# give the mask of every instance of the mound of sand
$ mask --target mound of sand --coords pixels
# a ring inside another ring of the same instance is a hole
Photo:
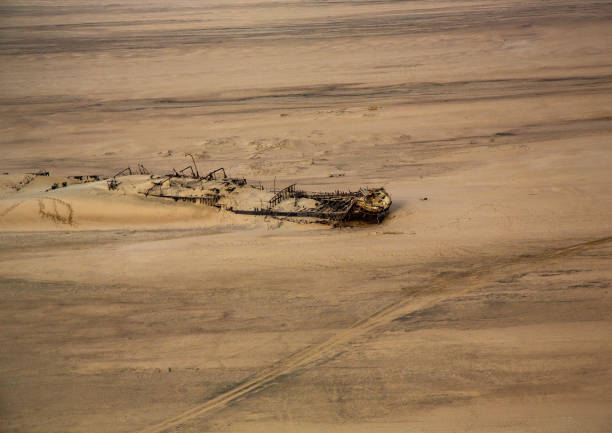
[[[131,176],[130,179],[122,178],[121,190],[109,192],[106,181],[90,182],[49,190],[51,184],[59,182],[57,178],[41,177],[31,178],[25,175],[2,176],[2,190],[4,194],[0,202],[0,225],[3,231],[76,230],[91,230],[121,228],[186,228],[220,226],[230,224],[248,225],[253,223],[254,219],[231,214],[206,205],[197,205],[157,198],[147,198],[139,193],[143,183],[149,176]]]

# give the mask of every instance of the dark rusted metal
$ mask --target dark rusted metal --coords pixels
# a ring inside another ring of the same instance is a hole
[[[112,178],[107,180],[108,189],[111,190],[117,190],[120,183],[114,178]]]
[[[195,176],[199,178],[199,173],[195,159],[191,153],[187,153],[184,155],[191,157],[193,164],[195,168]]]
[[[276,218],[305,218],[312,222],[322,222],[336,225],[355,220],[374,222],[379,222],[387,215],[391,203],[391,199],[384,189],[362,189],[357,191],[309,192],[297,189],[296,185],[292,184],[275,193],[267,203],[263,202],[261,208],[247,209],[241,209],[219,203],[225,197],[224,193],[230,194],[237,189],[248,185],[245,178],[230,178],[222,167],[210,172],[204,176],[200,176],[190,165],[177,172],[175,169],[171,174],[153,180],[151,186],[143,194],[145,195],[194,203],[198,203],[224,209],[237,214],[270,216]],[[286,210],[275,209],[281,202],[291,198],[295,199],[294,210]],[[310,208],[299,208],[299,199],[311,199],[316,203]],[[167,182],[172,189],[168,190],[162,187]],[[212,183],[204,193],[205,186],[208,181]],[[184,173],[191,168],[191,176]],[[200,187],[202,192],[197,193]]]
[[[221,167],[210,172],[206,175],[201,178],[208,181],[213,180],[217,180],[216,177],[216,173],[218,173],[222,172],[223,174],[223,179],[227,178],[227,176],[224,168],[222,167]]]
[[[206,204],[206,205],[219,207],[217,203],[221,197],[220,195],[216,194],[208,194],[201,196],[182,196],[161,194],[159,195],[155,195],[155,197],[168,198],[172,199],[175,201],[182,201],[194,203]]]
[[[129,166],[126,168],[121,170],[111,177],[116,178],[117,176],[121,176],[123,175],[127,172],[130,176],[131,175],[133,174],[131,169]]]
[[[269,200],[269,209],[271,209],[282,201],[288,198],[295,196],[295,190],[296,184],[292,184],[284,188],[275,194],[273,198]]]
[[[160,193],[161,195],[161,186],[166,182],[173,176],[169,175],[164,177],[157,181],[154,181],[152,186],[146,191],[144,193],[145,197],[146,196],[150,195],[153,190],[157,187],[159,187],[160,189]]]
[[[28,174],[32,174],[36,176],[48,176],[50,175],[49,171],[45,170],[38,170],[40,171],[25,173]],[[9,173],[4,173],[7,174]]]

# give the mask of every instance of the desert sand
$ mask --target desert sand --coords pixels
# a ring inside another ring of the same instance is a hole
[[[30,2],[8,0],[0,6],[0,432],[299,432],[610,432],[612,422],[612,4],[598,0],[326,1],[210,0],[99,2],[88,1]],[[337,228],[233,214],[203,205],[159,200],[109,191],[103,181],[46,191],[50,184],[68,175],[112,174],[139,162],[158,174],[190,164],[184,153],[193,153],[202,172],[219,167],[269,189],[294,183],[313,191],[385,186],[394,202],[384,223]],[[48,169],[52,176],[28,178],[26,172]]]

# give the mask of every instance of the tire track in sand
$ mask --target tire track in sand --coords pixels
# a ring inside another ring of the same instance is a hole
[[[523,255],[489,265],[482,265],[459,277],[440,278],[428,286],[423,288],[424,295],[415,294],[400,301],[389,305],[372,315],[357,322],[350,327],[336,334],[323,342],[306,348],[280,361],[211,399],[178,415],[141,430],[140,433],[161,433],[189,421],[220,409],[229,404],[261,390],[277,379],[302,369],[316,362],[327,359],[337,354],[342,346],[359,337],[385,325],[400,317],[432,306],[447,299],[459,296],[487,285],[503,276],[515,273],[527,266],[531,267],[539,263],[577,254],[594,247],[612,242],[612,236],[551,250],[536,255]]]

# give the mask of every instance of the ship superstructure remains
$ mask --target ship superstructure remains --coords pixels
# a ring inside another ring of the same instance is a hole
[[[261,215],[301,222],[315,222],[339,225],[352,221],[361,221],[373,223],[380,223],[388,213],[392,202],[388,193],[382,188],[368,189],[362,188],[356,191],[310,192],[299,189],[294,183],[278,191],[266,191],[263,187],[248,184],[247,179],[228,177],[224,168],[219,168],[201,176],[195,167],[189,166],[163,176],[152,175],[140,192],[147,197],[169,199],[213,206],[236,214]],[[120,181],[115,177],[108,180],[109,189],[117,189]]]

